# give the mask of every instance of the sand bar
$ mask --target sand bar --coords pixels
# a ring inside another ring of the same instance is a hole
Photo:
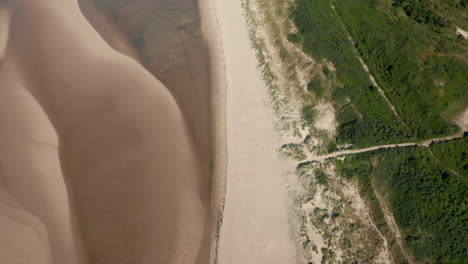
[[[0,194],[4,194],[0,202],[0,219],[0,233],[8,235],[0,237],[0,257],[12,257],[8,259],[0,259],[0,263],[65,263],[69,264],[170,263],[196,263],[203,237],[207,208],[203,207],[199,188],[200,170],[193,143],[182,113],[174,98],[164,85],[134,60],[113,49],[95,30],[81,12],[77,1],[18,1],[11,1],[14,5],[11,26],[5,21],[0,20],[10,33],[0,67],[0,144]],[[16,254],[16,250],[33,252],[27,259]],[[14,241],[15,235],[9,230],[15,230],[24,240]]]

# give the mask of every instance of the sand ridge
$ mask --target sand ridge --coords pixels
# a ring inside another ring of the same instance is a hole
[[[83,15],[77,1],[13,1],[15,6],[6,51],[0,70],[0,106],[4,109],[0,115],[0,139],[5,146],[0,151],[0,178],[7,183],[1,185],[2,190],[12,195],[24,209],[36,216],[38,225],[46,229],[50,245],[50,254],[46,248],[38,250],[46,264],[50,258],[56,263],[196,263],[203,238],[208,209],[203,206],[199,180],[202,170],[196,156],[196,151],[180,108],[169,91],[137,62],[117,51],[96,32]],[[37,249],[36,237],[32,236],[30,250]]]
[[[0,60],[4,57],[9,37],[9,31],[11,20],[11,9],[7,7],[4,7],[0,6]]]

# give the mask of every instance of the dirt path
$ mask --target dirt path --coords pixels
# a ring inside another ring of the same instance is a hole
[[[403,237],[395,220],[393,215],[386,202],[385,199],[379,192],[375,186],[374,182],[372,182],[372,187],[374,190],[374,192],[384,215],[385,220],[387,224],[391,230],[394,235],[398,245],[405,258],[408,262],[408,263],[412,264],[414,263],[410,254],[406,248],[404,244]]]
[[[392,144],[376,146],[366,148],[362,149],[350,150],[345,150],[321,156],[309,157],[309,160],[307,162],[317,161],[319,162],[323,162],[329,159],[352,154],[356,154],[373,151],[383,149],[397,148],[404,147],[415,147],[413,146],[429,147],[431,144],[436,143],[450,141],[465,137],[463,133],[457,134],[445,137],[426,140],[418,143],[410,143]]]
[[[377,233],[382,240],[383,244],[383,252],[386,256],[386,259],[391,260],[391,263],[395,263],[395,262],[391,253],[390,252],[388,245],[388,241],[385,236],[381,233],[379,229],[372,220],[371,214],[367,213],[366,217],[369,224]]]
[[[466,183],[468,183],[466,179],[456,171],[450,167],[445,163],[442,161],[435,155],[434,154],[430,148],[429,151],[429,152],[435,161],[445,168],[445,169],[449,171],[456,176],[461,180]]]

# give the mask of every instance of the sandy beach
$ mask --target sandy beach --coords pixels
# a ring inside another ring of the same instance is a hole
[[[20,264],[113,264],[136,263],[203,264],[208,263],[231,264],[294,263],[294,248],[290,240],[288,220],[288,201],[285,183],[286,162],[278,157],[279,136],[275,131],[266,88],[260,76],[254,52],[251,48],[240,1],[202,0],[115,1],[101,0],[34,1],[13,0],[0,3],[0,167],[0,263]]]
[[[229,1],[213,0],[212,4],[215,10],[221,38],[225,66],[227,145],[226,193],[218,244],[217,263],[222,264],[295,263],[294,254],[294,247],[290,239],[288,219],[288,201],[285,176],[288,164],[278,156],[276,149],[280,141],[279,135],[274,128],[273,114],[269,107],[267,89],[257,68],[257,62],[254,52],[251,48],[240,1]]]

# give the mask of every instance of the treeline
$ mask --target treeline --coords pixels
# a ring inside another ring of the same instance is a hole
[[[406,15],[410,17],[419,23],[428,24],[433,26],[442,27],[446,27],[450,25],[449,18],[439,14],[442,9],[447,9],[447,7],[459,9],[463,9],[468,8],[468,0],[439,0],[435,1],[419,0],[393,0],[393,6],[401,8],[405,11]]]
[[[447,20],[440,16],[435,12],[435,3],[431,1],[423,0],[394,0],[393,4],[394,6],[403,8],[407,16],[411,17],[414,20],[419,23],[429,24],[442,27],[447,27],[449,24]]]
[[[418,263],[465,263],[468,258],[468,252],[466,248],[468,244],[468,207],[467,184],[440,164],[436,162],[427,149],[421,148],[403,148],[386,150],[349,156],[343,161],[337,161],[337,167],[341,174],[348,178],[357,177],[361,183],[361,193],[369,199],[375,201],[374,187],[370,182],[374,182],[374,186],[379,186],[386,195],[386,199],[403,236],[405,244]],[[382,220],[380,208],[376,208],[374,203],[373,213]],[[456,160],[462,160],[458,153],[452,153],[452,157]]]

